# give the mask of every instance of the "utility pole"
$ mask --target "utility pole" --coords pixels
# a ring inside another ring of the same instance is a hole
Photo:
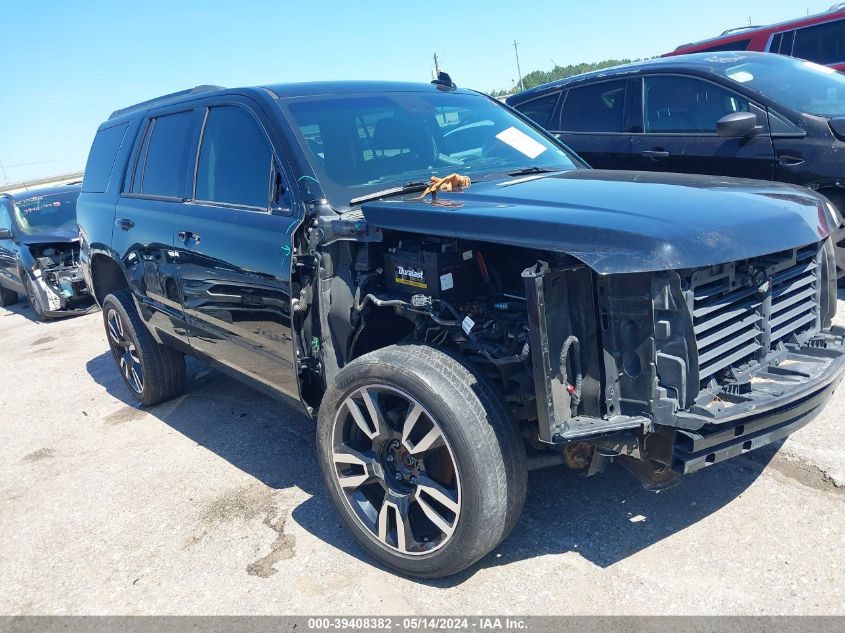
[[[439,64],[439,60],[438,56],[436,52],[434,52],[433,56],[434,64],[433,75],[433,79],[438,79],[440,70]]]
[[[0,171],[2,171],[4,184],[8,182],[7,174],[6,173],[5,168],[2,163],[2,160],[0,160]]]
[[[513,45],[515,52],[516,61],[518,73],[518,83],[520,90],[524,90],[524,88],[519,61],[518,52],[518,42],[514,39]]]

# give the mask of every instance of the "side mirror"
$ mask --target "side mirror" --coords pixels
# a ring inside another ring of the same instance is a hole
[[[721,137],[739,138],[753,135],[757,128],[757,118],[755,114],[751,112],[735,112],[722,117],[717,123],[717,134]]]
[[[11,232],[8,228],[0,228],[0,240],[9,240],[13,239]]]

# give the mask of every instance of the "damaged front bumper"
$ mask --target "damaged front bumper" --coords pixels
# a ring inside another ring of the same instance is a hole
[[[81,268],[77,265],[69,266],[41,266],[37,264],[31,272],[34,292],[38,293],[36,299],[40,304],[45,317],[58,318],[80,315],[94,311],[97,307],[89,291],[83,276]]]
[[[808,345],[790,352],[778,364],[769,366],[757,373],[751,381],[747,393],[723,394],[709,405],[707,411],[683,411],[676,414],[680,422],[689,427],[701,425],[697,430],[676,429],[671,468],[680,474],[687,474],[716,463],[780,440],[809,423],[821,411],[845,375],[845,329],[836,325],[813,338]]]

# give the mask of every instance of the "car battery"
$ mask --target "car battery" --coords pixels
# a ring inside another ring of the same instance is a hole
[[[410,294],[421,294],[455,303],[472,297],[475,267],[472,249],[460,250],[454,241],[440,241],[402,240],[398,246],[390,249],[384,256],[384,272],[386,284],[391,289]]]

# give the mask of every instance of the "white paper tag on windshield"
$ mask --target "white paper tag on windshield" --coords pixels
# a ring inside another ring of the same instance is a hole
[[[495,136],[497,138],[527,156],[528,158],[533,159],[543,153],[547,148],[524,133],[514,127],[509,127]]]

